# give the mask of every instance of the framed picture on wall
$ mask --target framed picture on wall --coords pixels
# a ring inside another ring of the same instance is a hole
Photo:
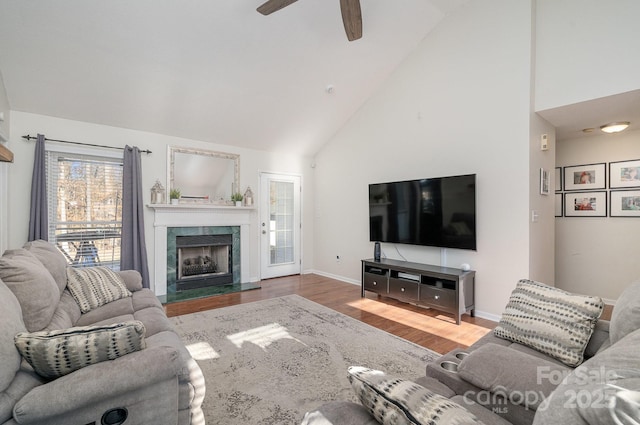
[[[604,191],[600,192],[593,191],[595,192],[573,192],[564,194],[564,217],[607,217],[607,192]]]
[[[640,187],[640,160],[631,160],[627,161],[609,162],[609,185],[610,189],[636,187]]]
[[[543,195],[548,195],[550,190],[549,185],[550,187],[550,181],[549,172],[543,168],[540,168],[540,194]]]
[[[581,190],[606,189],[606,163],[598,163],[594,164],[583,165],[564,167],[563,180],[565,190]]]
[[[563,194],[561,193],[556,193],[555,196],[555,217],[563,217]]]
[[[640,217],[640,190],[624,190],[620,191],[610,191],[610,217]]]
[[[560,167],[556,167],[555,170],[555,190],[556,192],[561,191],[563,186],[562,183],[562,176],[563,178],[562,172],[562,168]]]

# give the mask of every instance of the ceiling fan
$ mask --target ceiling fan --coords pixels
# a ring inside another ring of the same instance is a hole
[[[349,41],[353,41],[362,38],[362,20],[361,9],[359,0],[340,0],[341,12],[344,26],[347,37]],[[256,9],[258,12],[264,15],[268,15],[281,9],[297,1],[298,0],[268,0]]]

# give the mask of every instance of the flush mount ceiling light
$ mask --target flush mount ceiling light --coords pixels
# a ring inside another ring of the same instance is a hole
[[[626,129],[630,124],[630,122],[626,121],[622,121],[624,122],[615,122],[606,124],[600,127],[601,131],[608,133],[617,133],[622,131]]]

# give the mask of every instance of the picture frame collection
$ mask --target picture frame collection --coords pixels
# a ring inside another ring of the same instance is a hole
[[[600,163],[559,167],[555,167],[555,217],[640,217],[640,159],[632,160],[609,162],[607,171],[607,163]]]

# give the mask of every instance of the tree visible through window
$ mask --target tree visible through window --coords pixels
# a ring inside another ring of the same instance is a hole
[[[79,267],[101,265],[115,269],[119,269],[122,219],[122,159],[47,151],[47,182],[49,217],[49,241],[55,243],[64,254],[71,265]]]

